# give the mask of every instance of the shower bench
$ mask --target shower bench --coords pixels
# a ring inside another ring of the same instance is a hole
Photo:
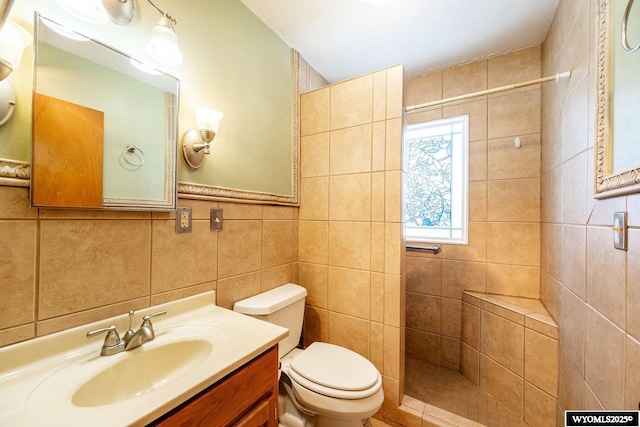
[[[479,386],[514,414],[519,416],[531,425],[553,425],[556,421],[556,413],[558,366],[558,326],[541,301],[536,299],[464,291],[462,301],[461,362],[461,371],[464,376]]]

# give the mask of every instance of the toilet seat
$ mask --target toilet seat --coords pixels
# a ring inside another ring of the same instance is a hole
[[[315,342],[290,361],[286,367],[286,373],[294,382],[307,389],[322,395],[339,399],[353,400],[366,398],[376,394],[382,385],[382,379],[378,371],[372,363],[360,355],[348,349],[327,343]]]

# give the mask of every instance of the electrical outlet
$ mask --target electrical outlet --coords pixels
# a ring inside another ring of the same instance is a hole
[[[191,226],[192,212],[190,207],[178,207],[176,210],[176,233],[191,233]]]
[[[612,228],[614,231],[614,248],[621,250],[627,250],[627,213],[623,211],[624,212],[614,212],[614,225]]]
[[[214,208],[211,209],[210,218],[210,225],[211,231],[221,231],[223,226],[223,210],[219,208],[218,209]]]

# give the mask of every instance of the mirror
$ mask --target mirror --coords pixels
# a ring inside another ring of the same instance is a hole
[[[149,67],[106,45],[62,26],[35,12],[35,56],[32,131],[32,152],[31,201],[33,207],[104,208],[127,210],[175,210],[177,195],[177,173],[176,164],[179,82],[176,78]]]
[[[597,95],[595,158],[595,198],[602,198],[616,196],[640,191],[640,152],[637,140],[640,133],[640,122],[637,118],[637,113],[640,109],[640,82],[637,78],[637,71],[640,67],[640,50],[632,52],[623,48],[623,22],[626,14],[626,32],[627,44],[632,48],[640,43],[640,5],[632,9],[633,0],[599,0],[598,31]]]
[[[239,36],[233,38],[234,46],[246,46],[236,52],[221,56],[229,59],[233,54],[239,58],[230,60],[229,64],[248,63],[250,57],[260,66],[242,68],[231,73],[220,72],[228,77],[215,84],[226,84],[229,89],[214,91],[222,99],[222,94],[230,95],[229,102],[217,104],[224,113],[219,132],[212,143],[211,154],[205,157],[203,166],[196,171],[186,167],[179,167],[178,193],[181,198],[224,200],[239,200],[255,203],[297,206],[299,202],[299,134],[298,126],[299,74],[299,53],[285,46],[281,39],[269,41],[277,47],[265,52],[258,52],[247,37],[242,42]],[[241,30],[246,27],[238,25],[233,31]],[[180,158],[181,166],[187,164]]]
[[[298,205],[298,173],[299,149],[297,121],[298,107],[299,55],[239,0],[190,0],[176,3],[175,13],[180,19],[177,30],[185,59],[182,70],[180,138],[195,125],[195,113],[198,105],[208,105],[224,114],[219,131],[212,143],[210,155],[205,156],[204,164],[197,170],[188,169],[179,152],[178,188],[179,198],[231,199],[267,204]]]

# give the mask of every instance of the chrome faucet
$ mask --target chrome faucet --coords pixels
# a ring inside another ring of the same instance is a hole
[[[153,326],[150,319],[157,316],[165,315],[167,311],[163,310],[158,312],[144,316],[142,326],[136,331],[131,330],[131,321],[135,311],[129,311],[129,328],[121,340],[114,324],[108,327],[90,331],[86,334],[87,338],[91,338],[102,333],[108,332],[101,350],[101,356],[110,356],[123,351],[127,351],[141,346],[147,342],[152,341],[155,337]]]

